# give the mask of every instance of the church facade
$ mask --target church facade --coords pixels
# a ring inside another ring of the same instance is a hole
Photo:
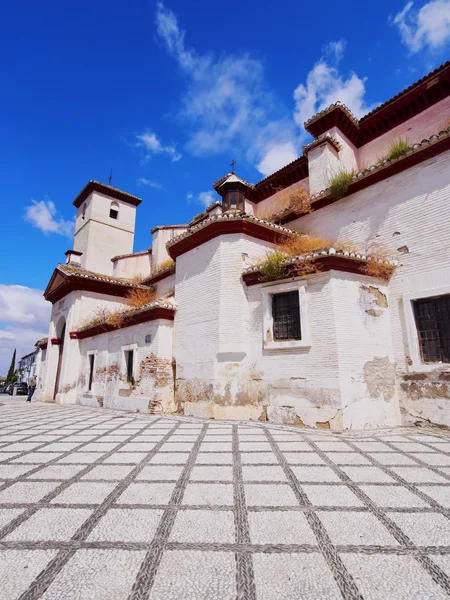
[[[135,219],[141,199],[110,186],[91,180],[73,202],[77,212],[73,248],[66,253],[66,261],[56,267],[44,295],[53,304],[48,339],[39,340],[37,356],[39,379],[36,395],[42,400],[153,413],[176,413],[206,418],[263,420],[338,430],[395,426],[423,421],[450,427],[450,63],[446,63],[358,121],[345,106],[337,102],[304,123],[314,141],[304,146],[302,156],[254,185],[232,172],[213,183],[219,199],[189,223],[154,227],[150,249],[133,253]]]

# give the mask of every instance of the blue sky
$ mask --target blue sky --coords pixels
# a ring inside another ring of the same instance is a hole
[[[41,3],[27,1],[5,4],[0,29],[2,88],[0,117],[3,224],[0,240],[1,271],[0,288],[0,375],[15,346],[28,352],[36,335],[45,333],[48,308],[39,297],[58,261],[63,261],[65,251],[72,246],[73,199],[90,178],[106,182],[112,167],[113,185],[144,198],[138,210],[135,251],[151,245],[150,229],[156,224],[184,223],[215,197],[210,184],[228,171],[231,159],[237,159],[236,171],[253,183],[295,158],[308,138],[301,126],[305,118],[339,98],[359,117],[445,61],[450,47],[450,0],[415,1],[379,0],[373,8],[352,0],[342,3],[319,0],[309,3],[280,0],[275,5],[253,0],[220,2],[171,0],[163,4],[145,0],[112,3],[101,0],[62,3],[51,0]]]

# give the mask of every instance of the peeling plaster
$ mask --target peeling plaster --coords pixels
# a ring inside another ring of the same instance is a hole
[[[379,398],[381,395],[386,402],[390,401],[394,395],[395,391],[395,366],[386,355],[386,357],[376,357],[371,361],[367,361],[364,365],[363,371],[364,373],[364,380],[367,386],[368,395],[372,398]]]

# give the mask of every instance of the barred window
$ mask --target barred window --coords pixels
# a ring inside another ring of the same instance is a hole
[[[450,295],[437,296],[439,297],[421,299],[413,301],[413,307],[422,358],[423,362],[428,363],[437,362],[450,363]]]
[[[272,295],[273,340],[301,340],[301,334],[299,296],[298,291],[293,291]]]

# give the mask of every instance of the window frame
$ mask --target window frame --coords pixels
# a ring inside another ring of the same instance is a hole
[[[450,285],[446,286],[424,290],[406,294],[402,296],[403,305],[409,350],[409,357],[410,361],[407,361],[407,368],[409,372],[429,372],[443,370],[448,370],[450,367],[450,363],[430,362],[423,362],[418,328],[416,322],[413,303],[416,300],[432,298],[446,295],[450,295]]]
[[[94,394],[95,380],[95,367],[97,355],[97,350],[88,351],[86,355],[86,359],[87,363],[86,370],[87,374],[85,392],[89,394]],[[90,369],[91,365],[89,364],[92,356],[92,382],[90,376],[91,372]],[[91,386],[89,386],[90,380],[91,382]]]
[[[293,280],[289,282],[276,284],[272,283],[264,284],[261,289],[262,293],[263,313],[263,349],[270,351],[295,350],[308,350],[311,346],[311,342],[308,321],[307,297],[306,290],[307,282],[303,279],[301,280]],[[301,339],[279,340],[274,340],[274,327],[272,311],[272,295],[297,291],[299,298],[300,326]]]
[[[121,373],[123,373],[123,379],[124,383],[133,385],[136,380],[137,376],[138,347],[138,344],[130,344],[122,347],[121,369]],[[132,380],[128,380],[128,366],[127,353],[131,351],[133,352],[132,375]]]
[[[223,213],[229,210],[242,211],[245,209],[245,193],[238,189],[231,189],[226,191],[223,197],[222,201]],[[230,204],[230,198],[231,194],[237,194],[236,206],[231,208]]]

